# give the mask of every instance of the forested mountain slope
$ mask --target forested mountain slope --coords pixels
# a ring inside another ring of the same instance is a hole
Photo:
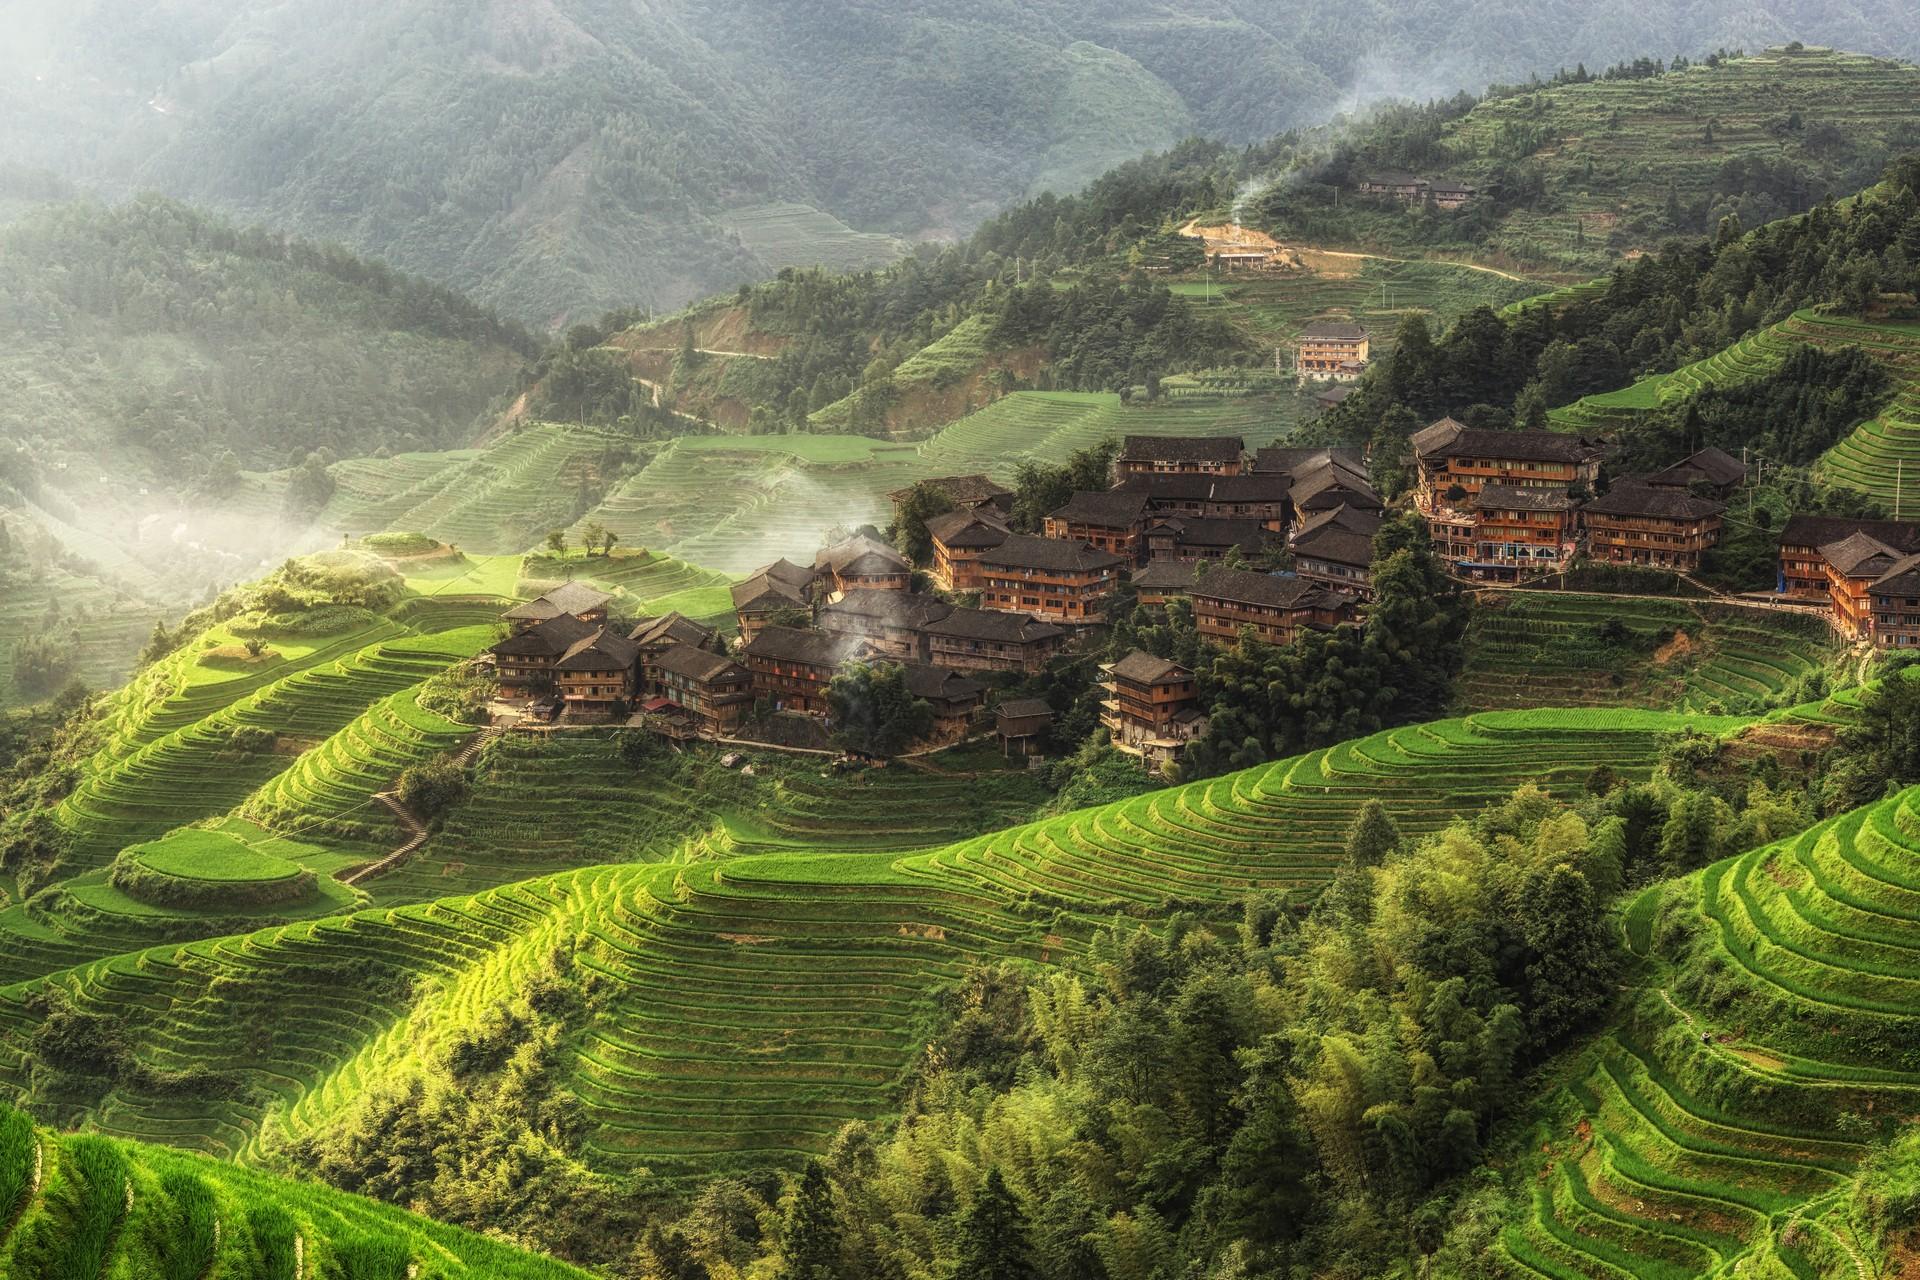
[[[18,26],[0,95],[11,129],[0,158],[42,165],[111,192],[148,186],[362,249],[543,325],[631,303],[674,304],[792,261],[846,263],[886,256],[895,246],[856,238],[814,209],[863,229],[915,236],[963,233],[994,208],[1040,185],[1070,190],[1113,163],[1194,133],[1248,142],[1384,94],[1419,97],[1657,51],[1763,46],[1797,38],[1892,55],[1920,52],[1920,27],[1907,5],[1875,0],[1845,6],[1721,1],[1626,12],[1565,0],[1530,7],[1523,25],[1502,4],[1230,0],[1172,6],[1145,0],[1009,5],[989,0],[925,0],[892,6],[806,0],[678,0],[644,7],[423,0],[376,6],[329,0],[279,6],[254,0],[90,1]]]

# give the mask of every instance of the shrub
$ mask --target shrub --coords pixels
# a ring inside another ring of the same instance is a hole
[[[468,791],[468,781],[463,770],[453,764],[451,757],[443,755],[424,763],[412,766],[402,772],[396,784],[395,793],[400,803],[426,823],[434,823],[465,798]]]

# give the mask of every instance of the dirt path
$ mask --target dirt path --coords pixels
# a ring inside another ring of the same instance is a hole
[[[1490,274],[1507,280],[1532,286],[1543,282],[1479,264],[1444,258],[1408,258],[1353,251],[1339,251],[1304,245],[1291,246],[1303,253],[1315,253],[1329,257],[1353,259],[1369,259],[1394,263],[1439,263]]]
[[[1489,591],[1512,592],[1541,596],[1564,595],[1577,595],[1611,599],[1656,601],[1679,604],[1696,604],[1709,603],[1742,608],[1768,613],[1798,613],[1823,616],[1830,611],[1822,606],[1786,602],[1764,603],[1727,595],[1715,595],[1704,600],[1695,597],[1579,590],[1561,591],[1529,587],[1510,583],[1466,582],[1461,583],[1473,592]]]
[[[348,869],[336,877],[342,884],[352,887],[392,870],[402,864],[426,842],[430,834],[426,825],[391,792],[377,792],[372,798],[390,811],[407,835],[403,843],[386,856],[375,861]],[[464,768],[499,731],[488,727],[480,729],[450,761],[454,768]]]

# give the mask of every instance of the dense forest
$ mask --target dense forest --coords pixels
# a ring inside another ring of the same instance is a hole
[[[924,0],[886,7],[804,0],[610,7],[574,0],[539,6],[422,0],[373,7],[330,0],[287,6],[248,0],[187,0],[158,10],[123,0],[95,0],[22,18],[8,57],[24,74],[0,80],[0,108],[12,122],[0,159],[38,166],[113,194],[147,187],[352,247],[464,291],[533,324],[558,326],[616,305],[670,306],[788,265],[835,259],[852,233],[822,231],[791,210],[823,210],[863,229],[939,238],[964,234],[1000,205],[1041,190],[1072,191],[1114,163],[1197,134],[1245,144],[1384,96],[1423,99],[1583,63],[1595,67],[1654,48],[1701,51],[1804,39],[1877,53],[1920,53],[1920,31],[1908,7],[1881,0],[1811,13],[1801,4],[1709,2],[1667,15],[1598,11],[1572,0],[1532,6],[1518,31],[1506,6],[1488,4],[1238,0],[1186,16],[1140,0],[1006,5],[985,0]],[[762,239],[747,211],[773,208],[776,235]]]

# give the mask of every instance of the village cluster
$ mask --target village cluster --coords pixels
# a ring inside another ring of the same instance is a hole
[[[1197,634],[1211,644],[1233,644],[1243,633],[1278,646],[1301,632],[1360,621],[1372,593],[1373,542],[1385,508],[1356,450],[1273,447],[1249,452],[1240,438],[1128,436],[1115,458],[1110,489],[1074,493],[1033,535],[1011,529],[1012,493],[981,474],[932,479],[954,509],[927,522],[932,558],[924,576],[889,543],[863,532],[819,550],[810,566],[777,559],[732,587],[738,639],[676,613],[618,625],[608,617],[609,595],[573,582],[507,612],[511,634],[491,650],[504,697],[545,697],[566,720],[594,723],[632,716],[674,733],[729,738],[760,711],[826,718],[829,682],[850,661],[899,663],[912,693],[935,711],[929,746],[962,740],[989,718],[989,674],[1033,675],[1103,618],[1108,600],[1125,583],[1143,605],[1189,601]],[[1411,437],[1418,478],[1412,498],[1449,570],[1466,582],[1515,582],[1585,560],[1690,573],[1720,538],[1727,499],[1746,476],[1742,461],[1710,447],[1656,472],[1618,477],[1596,498],[1605,446],[1576,435],[1540,430],[1483,430],[1442,418]],[[1797,603],[1825,601],[1846,637],[1887,647],[1920,646],[1920,523],[1796,515],[1782,531],[1778,596]],[[1159,765],[1207,727],[1192,670],[1136,650],[1105,667],[1104,723],[1117,747]],[[991,709],[1003,750],[1025,753],[1051,720],[1044,701],[1014,698]],[[1231,567],[1283,561],[1289,571]]]

